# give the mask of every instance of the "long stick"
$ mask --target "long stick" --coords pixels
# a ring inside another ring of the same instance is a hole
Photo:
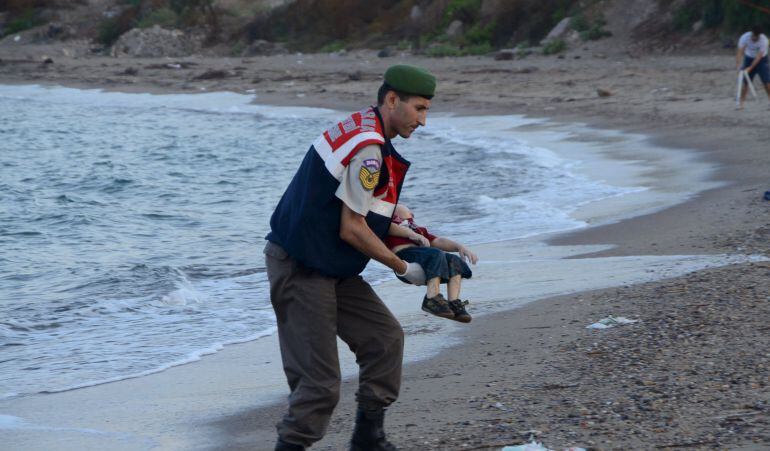
[[[757,94],[754,86],[746,70],[743,70],[742,72],[753,98],[757,100]]]

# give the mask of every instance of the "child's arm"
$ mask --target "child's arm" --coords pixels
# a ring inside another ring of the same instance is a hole
[[[450,239],[443,237],[436,237],[430,244],[431,246],[447,252],[458,252],[462,258],[470,262],[475,265],[477,263],[478,259],[477,255],[463,245]]]
[[[422,246],[426,247],[430,247],[430,244],[426,238],[418,234],[407,227],[401,226],[391,222],[389,227],[388,234],[394,236],[408,239]]]

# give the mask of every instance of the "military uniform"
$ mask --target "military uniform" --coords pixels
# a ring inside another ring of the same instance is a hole
[[[332,412],[339,399],[340,375],[336,336],[340,337],[356,355],[360,368],[360,384],[356,396],[359,404],[386,407],[398,397],[400,385],[403,350],[403,333],[400,325],[369,285],[359,275],[370,259],[339,238],[342,203],[365,218],[370,228],[381,238],[386,235],[409,163],[398,154],[382,133],[382,122],[375,107],[352,115],[323,133],[311,147],[271,219],[271,230],[265,250],[272,303],[278,320],[278,331],[284,368],[291,390],[288,413],[278,425],[279,436],[285,441],[308,446],[323,437]]]
[[[322,133],[313,143],[271,217],[265,252],[272,305],[276,314],[282,359],[290,390],[288,412],[277,426],[279,439],[276,449],[303,449],[322,438],[327,428],[331,414],[339,399],[340,377],[336,337],[340,337],[355,354],[360,368],[357,398],[359,405],[353,442],[379,443],[375,445],[360,445],[367,449],[396,449],[385,440],[382,425],[382,409],[396,400],[400,387],[404,337],[400,324],[360,274],[370,259],[339,237],[343,202],[349,209],[364,217],[367,225],[381,239],[385,238],[410,163],[398,154],[386,134],[383,119],[375,106],[351,115]],[[417,68],[402,65],[390,68],[385,75],[385,84],[400,92],[432,98],[436,78]]]

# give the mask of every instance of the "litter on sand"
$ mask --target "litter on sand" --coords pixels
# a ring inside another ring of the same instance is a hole
[[[503,447],[501,451],[555,451],[545,447],[540,443],[533,440],[529,443],[522,445],[513,446],[509,446]],[[571,447],[569,448],[565,448],[564,451],[587,451],[583,448],[575,447]]]
[[[629,324],[638,322],[638,320],[633,320],[623,317],[617,317],[609,316],[602,319],[597,322],[586,327],[592,329],[604,329],[614,327],[620,325]]]

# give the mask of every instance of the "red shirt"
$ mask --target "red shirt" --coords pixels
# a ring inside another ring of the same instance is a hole
[[[405,220],[394,214],[392,221],[396,225],[409,227],[411,230],[424,237],[430,242],[431,242],[438,237],[433,235],[424,227],[419,226],[414,223],[414,219],[410,218]],[[385,245],[390,249],[392,249],[398,246],[407,244],[418,245],[410,239],[391,235],[387,235],[384,240]]]

